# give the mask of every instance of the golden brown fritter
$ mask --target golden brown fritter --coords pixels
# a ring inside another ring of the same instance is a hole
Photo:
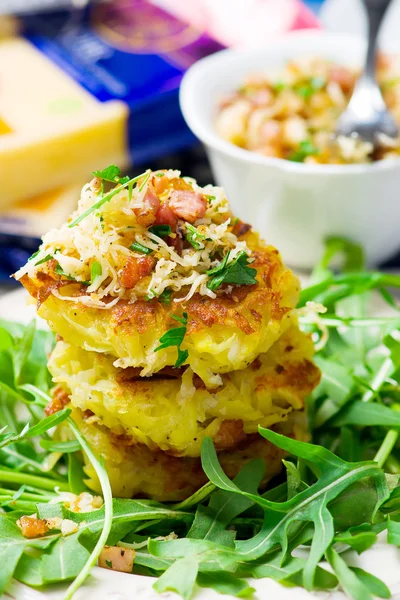
[[[312,361],[313,345],[309,337],[293,325],[265,354],[261,354],[248,368],[223,375],[221,387],[210,390],[187,368],[179,370],[168,368],[150,378],[141,378],[137,369],[116,369],[108,356],[85,351],[59,340],[49,362],[49,368],[55,382],[69,390],[72,405],[84,411],[88,410],[116,435],[133,437],[134,442],[144,444],[155,451],[160,449],[176,456],[199,456],[202,442],[205,436],[212,436],[218,448],[232,448],[248,434],[257,432],[259,425],[267,427],[286,420],[291,412],[303,409],[306,397],[319,382],[319,371]]]
[[[96,454],[101,454],[110,479],[114,497],[147,497],[160,501],[177,501],[185,499],[207,482],[207,478],[202,470],[200,458],[175,457],[161,451],[151,451],[148,447],[141,444],[130,444],[128,439],[123,443],[105,427],[89,416],[85,416],[76,407],[71,415]],[[235,448],[219,452],[218,457],[228,477],[233,478],[248,461],[256,457],[263,458],[266,468],[263,485],[280,472],[284,452],[257,434],[247,435]],[[299,411],[289,422],[276,426],[276,430],[299,439],[306,439],[306,432],[304,413]],[[95,491],[100,492],[100,486],[96,475],[91,465],[85,460],[85,469],[88,486]]]

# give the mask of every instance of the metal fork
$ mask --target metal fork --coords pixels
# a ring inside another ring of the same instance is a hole
[[[375,68],[378,36],[380,27],[391,0],[363,0],[368,19],[368,43],[364,69],[356,84],[348,106],[339,118],[336,129],[336,136],[341,135],[359,137],[366,141],[371,142],[375,146],[379,145],[379,134],[384,134],[392,139],[398,136],[400,130],[387,108],[375,76]]]

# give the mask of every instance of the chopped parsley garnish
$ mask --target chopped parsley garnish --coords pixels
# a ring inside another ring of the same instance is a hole
[[[129,176],[121,177],[121,172],[118,166],[112,164],[104,169],[103,170],[93,171],[93,175],[106,181],[113,183],[119,183],[123,184],[129,182],[130,180]]]
[[[299,143],[299,149],[291,153],[287,158],[289,160],[293,162],[304,162],[305,158],[309,156],[317,155],[319,153],[319,149],[312,144],[309,140],[305,140]]]
[[[188,223],[185,224],[187,231],[185,237],[187,241],[191,244],[194,249],[199,250],[202,248],[200,242],[205,239],[205,235],[199,233],[197,228],[192,225]]]
[[[182,324],[182,327],[178,327],[168,330],[160,339],[160,345],[155,350],[155,352],[173,346],[177,346],[178,356],[174,366],[176,368],[180,367],[188,359],[188,350],[181,350],[181,345],[187,332],[187,314],[185,311],[182,317],[176,315],[172,315],[172,318]]]
[[[158,172],[153,174],[157,177],[163,177],[165,174],[162,172]]]
[[[165,224],[160,224],[162,225],[156,225],[149,227],[149,231],[155,235],[156,235],[162,238],[167,236],[171,234],[172,230],[170,226]]]
[[[257,273],[256,269],[252,268],[248,266],[249,258],[245,251],[241,251],[232,261],[228,263],[230,252],[228,252],[221,263],[216,267],[206,272],[210,277],[207,286],[210,290],[214,291],[220,287],[223,283],[238,285],[253,285],[257,283],[255,277]]]
[[[106,560],[105,559],[105,564],[106,564],[108,568],[112,569],[113,566],[112,561]]]
[[[206,197],[209,201],[210,204],[212,204],[212,203],[216,198],[215,196],[211,195],[207,195]]]
[[[166,288],[158,297],[159,300],[163,303],[167,305],[170,305],[171,303],[171,297],[173,292],[172,289],[168,288]]]
[[[148,255],[152,253],[154,251],[153,250],[135,241],[130,247],[130,249],[134,251],[139,253]]]
[[[54,256],[49,254],[42,259],[35,263],[35,266],[37,266],[39,265],[47,262],[53,258],[53,257]]]
[[[93,283],[94,283],[95,279],[101,276],[102,274],[102,267],[100,263],[96,261],[92,263],[91,268],[90,282]]]

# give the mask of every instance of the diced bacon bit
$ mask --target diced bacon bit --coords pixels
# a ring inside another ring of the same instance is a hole
[[[53,391],[52,395],[52,399],[46,406],[44,410],[45,414],[49,416],[63,409],[70,401],[69,396],[65,389],[61,386],[57,386]]]
[[[238,220],[234,225],[232,231],[232,233],[238,237],[240,237],[244,235],[249,231],[251,230],[251,225],[247,224],[240,220]]]
[[[344,67],[338,65],[334,65],[330,67],[328,75],[328,79],[337,83],[342,89],[344,93],[349,92],[353,88],[355,81],[355,75],[350,71]]]
[[[206,200],[198,193],[193,191],[179,190],[174,190],[172,193],[168,203],[170,208],[176,216],[190,223],[194,223],[198,219],[204,216],[206,209]]]
[[[167,203],[163,203],[160,207],[156,216],[156,224],[160,224],[170,225],[171,228],[174,229],[177,221],[177,218],[174,213],[168,205]]]
[[[49,528],[45,520],[39,519],[35,516],[22,516],[17,522],[17,526],[21,529],[22,535],[27,538],[31,539],[39,537],[43,537],[49,530]]]
[[[98,562],[99,567],[126,573],[132,573],[133,566],[136,552],[132,549],[115,546],[105,546],[99,557]]]
[[[214,439],[214,443],[217,449],[229,449],[234,447],[246,439],[246,435],[243,430],[243,420],[226,420],[221,423],[220,429]]]
[[[138,258],[132,256],[128,258],[126,263],[119,275],[118,279],[121,286],[127,289],[132,289],[142,279],[150,274],[156,262],[154,258],[150,256],[145,256]]]
[[[133,209],[136,216],[137,223],[144,227],[148,227],[154,224],[156,220],[156,215],[160,207],[160,201],[156,193],[149,188],[146,192],[143,201],[143,206],[138,209]]]

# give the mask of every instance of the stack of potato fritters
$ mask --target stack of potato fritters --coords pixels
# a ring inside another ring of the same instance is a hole
[[[106,194],[101,176],[84,189],[78,210],[64,227],[46,235],[36,258],[16,275],[37,301],[38,313],[59,336],[48,364],[56,385],[48,413],[70,404],[72,416],[95,451],[103,456],[115,496],[127,497],[142,496],[163,500],[181,500],[207,482],[199,460],[203,438],[212,437],[222,465],[230,478],[236,475],[245,462],[256,456],[265,459],[265,482],[280,471],[282,453],[257,434],[259,424],[301,439],[306,437],[304,400],[319,381],[319,371],[312,362],[313,342],[299,330],[295,311],[299,290],[299,280],[283,264],[277,250],[261,243],[252,229],[232,216],[221,188],[202,187],[170,170],[145,174],[128,193],[120,180],[110,201],[91,211]],[[90,463],[85,465],[89,486],[98,491],[100,487]]]

